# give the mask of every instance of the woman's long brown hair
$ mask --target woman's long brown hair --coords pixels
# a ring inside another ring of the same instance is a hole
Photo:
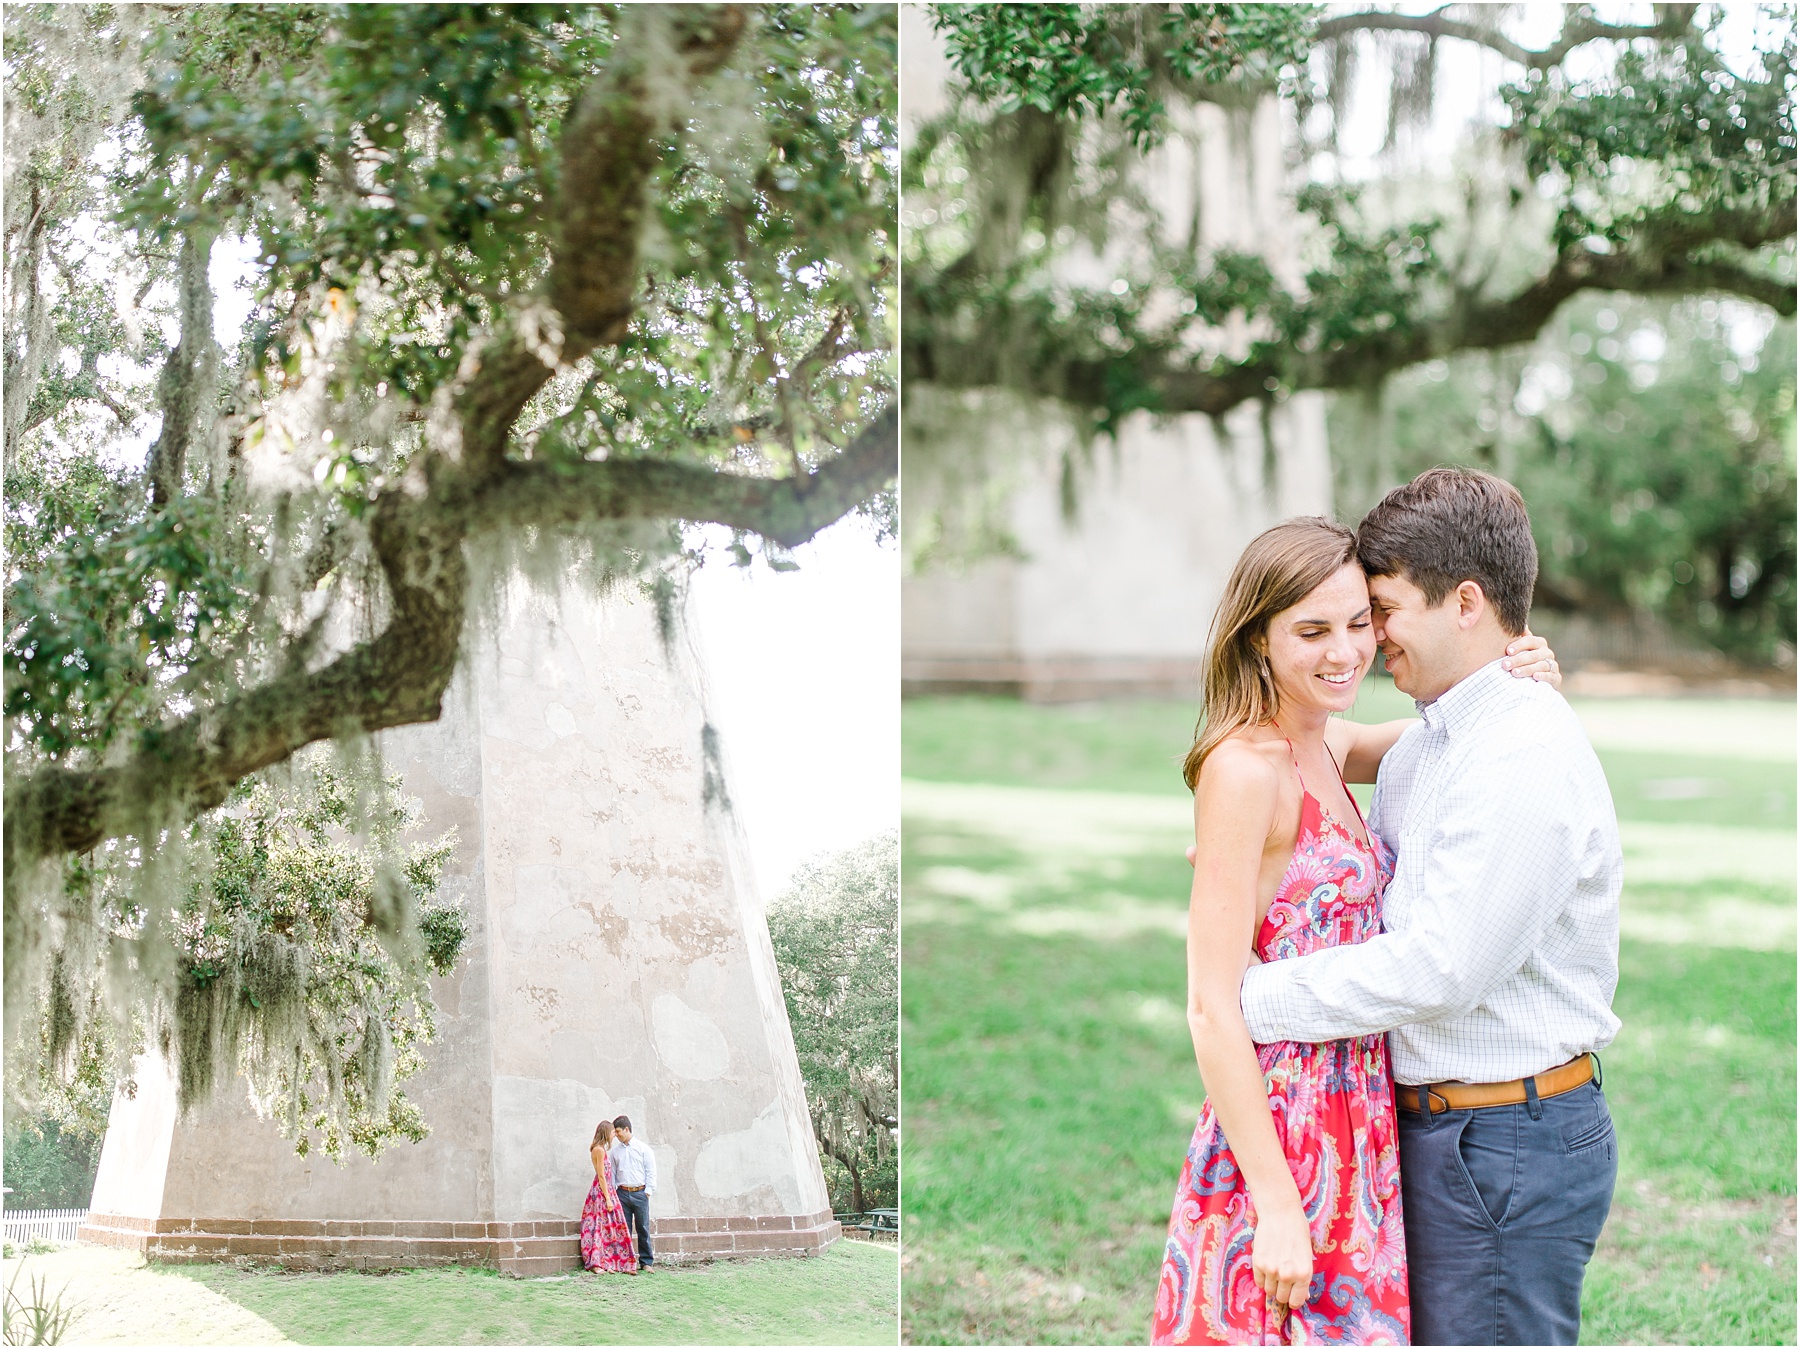
[[[602,1119],[597,1127],[590,1148],[590,1152],[594,1147],[609,1146],[613,1138],[614,1132],[614,1127],[611,1121]]]
[[[1278,700],[1266,653],[1266,638],[1271,618],[1296,604],[1356,556],[1356,537],[1350,529],[1323,516],[1295,517],[1269,529],[1251,541],[1234,567],[1213,623],[1204,665],[1203,704],[1195,741],[1183,763],[1183,778],[1193,791],[1206,758],[1225,738],[1243,727],[1268,724],[1278,713]]]

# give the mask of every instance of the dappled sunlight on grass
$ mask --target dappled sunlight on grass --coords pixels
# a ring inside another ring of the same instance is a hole
[[[1191,802],[1170,765],[1191,727],[1191,711],[1162,703],[1068,710],[975,699],[908,703],[903,886],[907,1257],[904,1270],[907,1336],[917,1342],[1133,1343],[1144,1339],[1173,1185],[1202,1095],[1182,1010]],[[1587,1287],[1587,1342],[1774,1342],[1793,1341],[1794,853],[1791,761],[1666,754],[1640,741],[1664,710],[1613,709],[1601,754],[1618,802],[1627,859],[1619,1040],[1603,1057],[1621,1143],[1621,1195]],[[1709,730],[1733,726],[1739,748],[1779,735],[1783,705],[1670,702]],[[1758,707],[1776,709],[1766,738],[1748,731]],[[1368,719],[1403,713],[1376,700]]]

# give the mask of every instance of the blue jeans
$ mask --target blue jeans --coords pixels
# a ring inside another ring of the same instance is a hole
[[[620,1189],[618,1194],[626,1214],[628,1230],[635,1230],[639,1268],[649,1268],[654,1261],[651,1237],[648,1194],[642,1190],[629,1191]]]
[[[1617,1169],[1617,1146],[1604,1094],[1596,1082],[1532,1103],[1424,1115],[1403,1109],[1399,1113],[1399,1143],[1414,1345],[1574,1345],[1578,1340],[1582,1278],[1609,1211]]]

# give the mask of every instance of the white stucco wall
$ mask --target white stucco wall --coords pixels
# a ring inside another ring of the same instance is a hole
[[[573,587],[547,598],[513,583],[446,700],[441,722],[384,735],[386,760],[424,805],[428,835],[455,824],[459,845],[446,882],[466,903],[471,936],[458,971],[437,983],[441,1027],[424,1072],[404,1085],[433,1129],[425,1143],[391,1148],[377,1161],[297,1157],[272,1123],[255,1119],[241,1081],[225,1085],[212,1103],[177,1120],[167,1079],[147,1064],[136,1099],[115,1102],[93,1211],[135,1217],[524,1220],[578,1217],[592,1174],[587,1148],[598,1119],[626,1113],[660,1159],[656,1215],[811,1214],[829,1208],[762,912],[733,816],[703,802],[703,674],[684,635],[665,651],[650,602],[628,587],[602,599]]]

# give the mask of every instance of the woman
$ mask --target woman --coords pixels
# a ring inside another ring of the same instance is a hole
[[[610,1120],[602,1120],[597,1127],[589,1151],[596,1175],[583,1208],[580,1243],[583,1266],[589,1270],[638,1274],[638,1263],[626,1224],[624,1210],[617,1192],[609,1150],[613,1141],[614,1129]]]
[[[1384,1037],[1316,1044],[1252,1044],[1237,999],[1247,962],[1290,958],[1318,948],[1363,941],[1380,931],[1380,902],[1394,860],[1381,839],[1369,833],[1345,780],[1367,781],[1408,722],[1363,726],[1331,716],[1349,710],[1376,651],[1369,596],[1350,530],[1324,518],[1301,518],[1273,527],[1249,544],[1229,580],[1207,652],[1202,728],[1183,768],[1196,808],[1196,853],[1188,935],[1189,1022],[1207,1094],[1178,1188],[1156,1305],[1154,1344],[1406,1344],[1410,1323],[1393,1097]],[[1514,674],[1561,682],[1543,639],[1526,635],[1507,648]]]

